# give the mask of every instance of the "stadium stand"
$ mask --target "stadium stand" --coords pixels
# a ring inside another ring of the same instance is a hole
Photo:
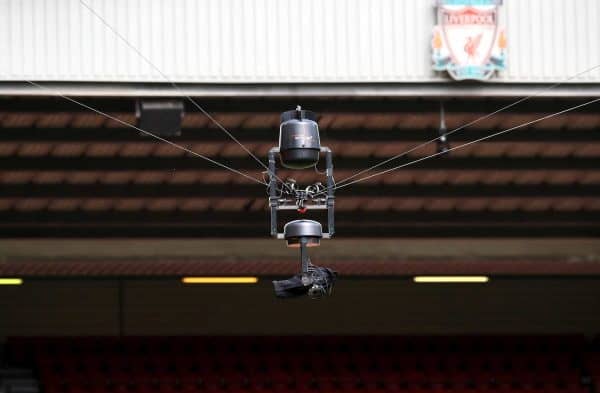
[[[599,357],[583,336],[411,337],[382,336],[334,337],[318,336],[262,337],[158,337],[10,338],[7,343],[7,362],[13,366],[30,367],[37,373],[45,393],[127,392],[188,393],[203,392],[312,392],[316,391],[368,393],[375,392],[399,392],[422,393],[428,392],[561,393],[579,393],[594,391],[588,370],[597,380],[600,376]]]

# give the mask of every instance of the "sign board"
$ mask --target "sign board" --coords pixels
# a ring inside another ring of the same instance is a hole
[[[499,8],[503,0],[437,0],[437,25],[433,28],[432,49],[433,69],[437,71],[447,71],[454,80],[488,80],[496,71],[505,69],[506,59],[506,46],[507,42],[504,29],[499,26],[498,21]]]

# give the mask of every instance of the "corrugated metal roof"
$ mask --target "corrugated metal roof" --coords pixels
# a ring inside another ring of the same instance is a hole
[[[173,81],[199,83],[361,82],[420,82],[447,81],[446,77],[431,70],[430,40],[435,14],[432,1],[396,0],[337,0],[333,1],[251,0],[181,1],[87,0],[88,4],[145,56]],[[146,63],[76,0],[55,0],[39,1],[1,0],[0,8],[0,79],[9,80],[82,81],[134,81],[165,82],[159,73]],[[555,82],[600,63],[600,5],[597,0],[505,0],[500,17],[508,33],[508,69],[493,82]],[[577,82],[594,83],[600,82],[600,69],[577,78]]]

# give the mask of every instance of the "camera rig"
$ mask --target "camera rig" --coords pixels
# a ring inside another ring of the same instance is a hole
[[[279,146],[271,148],[268,153],[268,187],[270,215],[270,233],[273,238],[286,240],[287,246],[300,249],[300,273],[286,280],[273,281],[276,297],[286,298],[307,295],[311,298],[318,299],[331,294],[336,279],[337,273],[330,269],[313,265],[308,255],[307,248],[320,245],[320,239],[330,239],[335,233],[334,209],[335,205],[332,150],[320,145],[320,140],[316,114],[302,109],[298,106],[295,110],[284,112],[281,116]],[[301,188],[294,179],[281,180],[277,175],[277,162],[280,161],[282,166],[289,169],[316,169],[321,154],[325,155],[325,166],[326,186],[319,182]],[[323,232],[322,224],[313,220],[299,219],[291,221],[284,225],[282,233],[278,230],[278,213],[282,210],[296,210],[300,215],[310,210],[327,210],[327,231]]]

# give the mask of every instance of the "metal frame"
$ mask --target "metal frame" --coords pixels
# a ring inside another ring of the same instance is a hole
[[[268,189],[269,193],[269,202],[271,219],[270,232],[271,236],[280,239],[284,239],[283,233],[278,231],[277,218],[277,212],[280,210],[294,210],[295,206],[281,205],[279,196],[277,194],[277,186],[278,182],[276,161],[279,154],[279,147],[274,147],[269,150],[268,155],[269,181]],[[329,239],[333,236],[335,231],[334,210],[335,204],[333,170],[333,162],[332,151],[327,147],[322,146],[319,151],[325,154],[326,166],[327,189],[326,198],[326,204],[306,205],[307,210],[327,210],[328,215],[327,232],[323,232],[323,239]]]

